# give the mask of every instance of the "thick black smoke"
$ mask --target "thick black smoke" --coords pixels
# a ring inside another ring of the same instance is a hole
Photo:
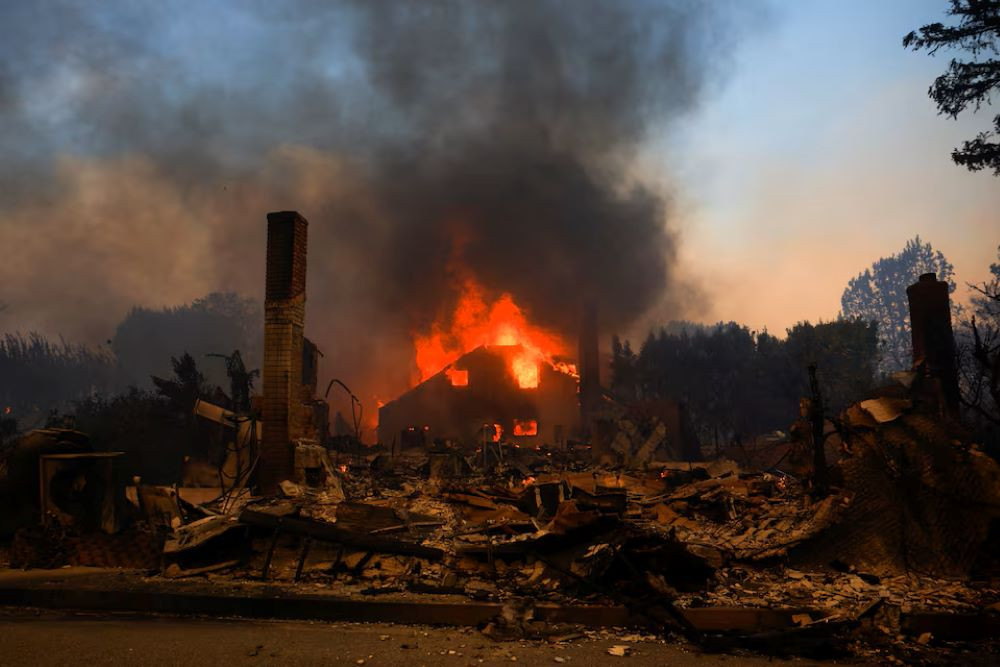
[[[449,266],[454,254],[488,286],[508,290],[541,321],[570,331],[578,319],[581,295],[596,296],[608,321],[622,325],[649,308],[671,285],[675,245],[663,195],[628,179],[629,169],[651,125],[670,121],[694,106],[720,44],[708,42],[724,19],[701,3],[513,2],[469,4],[367,3],[354,41],[371,83],[399,121],[405,144],[392,143],[378,155],[377,188],[380,202],[394,219],[395,242],[389,245],[386,292],[415,307],[417,317],[433,312],[455,279],[438,268]]]
[[[621,327],[669,297],[676,285],[676,236],[665,187],[645,185],[636,164],[645,143],[697,108],[702,91],[724,67],[743,11],[719,2],[557,0],[359,2],[0,3],[0,59],[0,224],[6,261],[0,263],[0,329],[37,329],[78,339],[105,340],[130,306],[179,304],[218,290],[261,296],[266,211],[297,208],[311,221],[307,329],[324,351],[326,371],[386,396],[410,379],[409,333],[427,326],[455,296],[454,266],[462,265],[490,289],[511,292],[535,320],[572,335],[583,295],[597,296],[606,326]]]

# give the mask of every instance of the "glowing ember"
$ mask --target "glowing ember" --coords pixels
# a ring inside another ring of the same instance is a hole
[[[537,420],[522,420],[514,419],[513,434],[516,436],[537,436],[538,432],[538,425]]]
[[[341,464],[338,468],[341,473],[346,474],[348,470],[348,466],[345,464]]]
[[[528,486],[532,484],[536,481],[536,477],[530,476],[523,479],[522,483],[524,486]]]
[[[519,306],[515,304],[511,295],[506,293],[490,303],[486,300],[484,288],[472,278],[463,281],[461,294],[453,314],[433,324],[429,333],[414,335],[415,356],[420,383],[435,374],[462,355],[482,345],[520,346],[520,350],[510,359],[510,373],[522,388],[538,387],[541,365],[546,364],[558,371],[576,377],[575,365],[555,360],[565,354],[568,348],[560,336],[530,323]],[[464,386],[458,383],[449,375],[453,385]]]
[[[468,370],[461,370],[449,367],[445,374],[448,378],[453,386],[468,386],[469,380],[469,374]]]

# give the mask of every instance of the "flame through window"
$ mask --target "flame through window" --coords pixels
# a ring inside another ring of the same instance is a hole
[[[445,372],[452,386],[461,387],[468,386],[469,382],[469,370],[462,370],[454,368],[450,368]]]
[[[523,420],[515,419],[513,427],[513,434],[516,436],[537,436],[538,432],[538,424],[537,420],[531,419],[527,419]]]

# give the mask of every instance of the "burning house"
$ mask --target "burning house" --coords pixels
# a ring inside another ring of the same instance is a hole
[[[379,411],[379,439],[386,447],[404,447],[425,444],[437,439],[450,439],[465,443],[502,439],[521,444],[564,444],[568,438],[579,437],[580,415],[577,393],[577,379],[568,366],[559,367],[545,362],[532,366],[523,345],[480,345],[396,399],[382,406]]]
[[[567,355],[568,346],[559,334],[531,323],[509,293],[491,300],[487,289],[467,275],[453,311],[443,315],[425,332],[414,335],[414,356],[418,374],[411,389],[379,408],[379,442],[391,448],[428,444],[436,440],[452,440],[468,445],[489,441],[560,445],[581,435],[577,369]]]
[[[436,322],[428,334],[415,337],[415,359],[422,378],[417,385],[379,408],[379,442],[390,449],[425,446],[435,441],[451,440],[467,446],[502,441],[524,446],[564,446],[571,441],[593,443],[595,460],[605,457],[632,459],[634,449],[641,449],[645,459],[676,460],[700,460],[700,452],[682,404],[667,399],[654,404],[625,405],[608,396],[601,384],[597,307],[593,301],[584,301],[578,339],[579,365],[566,356],[568,346],[560,335],[532,324],[508,293],[491,302],[485,298],[486,289],[468,279],[454,311],[447,320]],[[625,433],[619,427],[624,418],[632,427]]]
[[[427,331],[414,335],[414,358],[419,373],[414,387],[379,408],[379,441],[389,448],[417,446],[439,440],[451,440],[468,445],[500,440],[525,445],[562,445],[583,435],[577,366],[568,354],[569,346],[560,334],[532,323],[508,292],[491,299],[488,290],[465,271],[458,272],[465,275],[453,310],[440,316]],[[585,374],[595,374],[582,383],[599,387],[597,363],[585,367]],[[596,327],[593,336],[581,336],[595,347],[589,357],[597,358]]]

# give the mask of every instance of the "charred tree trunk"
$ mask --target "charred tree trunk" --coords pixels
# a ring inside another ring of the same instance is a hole
[[[977,327],[975,317],[972,317],[971,324],[974,340],[973,356],[979,367],[979,375],[985,382],[989,394],[993,401],[995,409],[1000,410],[1000,349],[996,348],[991,349],[988,345],[984,343]],[[976,405],[980,413],[990,421],[996,424],[1000,424],[1000,414],[991,414],[978,405]]]
[[[825,452],[824,419],[824,413],[822,397],[817,377],[817,368],[816,364],[809,364],[808,369],[811,394],[811,402],[809,416],[812,429],[813,464],[813,480],[814,494],[818,497],[827,496],[829,489],[829,480]]]

